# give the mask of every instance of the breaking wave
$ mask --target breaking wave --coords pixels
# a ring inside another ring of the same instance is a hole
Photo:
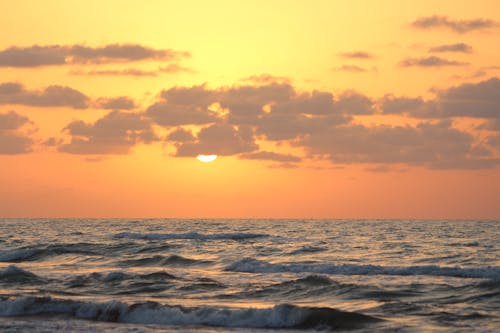
[[[122,302],[114,301],[102,303],[57,299],[46,297],[19,297],[0,300],[0,316],[63,315],[74,318],[101,321],[143,324],[184,325],[197,325],[244,328],[287,328],[306,329],[310,328],[339,329],[355,328],[367,324],[382,321],[377,318],[354,312],[347,312],[325,307],[302,307],[285,304],[263,309],[247,308],[232,308],[207,306],[199,307],[188,307],[164,305],[154,302],[138,303],[130,305]]]

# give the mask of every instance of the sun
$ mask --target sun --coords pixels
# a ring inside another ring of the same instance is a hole
[[[207,163],[210,162],[212,162],[217,159],[217,155],[198,155],[197,158],[199,161]]]

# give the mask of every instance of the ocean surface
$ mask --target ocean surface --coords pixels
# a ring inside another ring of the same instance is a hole
[[[0,219],[0,332],[280,332],[295,331],[404,332],[500,332],[500,221],[450,220],[270,220],[189,219]]]

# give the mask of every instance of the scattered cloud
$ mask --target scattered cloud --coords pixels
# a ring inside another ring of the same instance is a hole
[[[445,118],[462,117],[485,118],[500,118],[500,79],[496,78],[491,79],[475,83],[468,83],[436,92],[436,99],[425,101],[421,98],[397,97],[390,95],[384,96],[378,103],[384,114],[404,114],[416,118]]]
[[[171,64],[163,67],[159,66],[157,70],[146,70],[138,68],[112,69],[83,70],[72,70],[68,73],[72,75],[93,76],[120,76],[143,77],[156,77],[160,74],[164,73],[171,74],[183,72],[193,73],[194,71],[186,67],[181,66],[177,64]]]
[[[214,92],[207,90],[204,85],[185,88],[176,87],[161,92],[161,96],[162,100],[148,107],[144,115],[149,117],[156,123],[162,126],[199,125],[212,123],[216,121],[217,117],[215,113],[209,110],[209,106],[216,101]]]
[[[498,22],[488,19],[481,18],[465,20],[457,20],[451,19],[446,16],[433,15],[435,16],[420,17],[412,23],[413,28],[424,29],[445,28],[457,33],[461,34],[477,30],[483,30],[498,27]]]
[[[270,84],[274,83],[279,84],[289,84],[291,83],[291,79],[287,77],[280,76],[276,76],[269,74],[263,74],[259,75],[254,75],[241,79],[240,81],[244,82],[260,84]]]
[[[283,154],[274,152],[266,151],[259,151],[257,152],[245,153],[238,156],[242,159],[264,160],[268,161],[285,162],[299,162],[302,160],[300,157],[289,154]]]
[[[298,144],[302,146],[312,155],[327,156],[333,163],[366,163],[403,164],[433,168],[454,168],[461,169],[494,167],[499,162],[490,155],[486,156],[476,154],[474,137],[470,134],[453,128],[450,120],[444,120],[437,123],[421,123],[415,127],[405,126],[381,126],[367,127],[360,125],[342,126],[326,131],[313,133],[301,139]]]
[[[68,73],[74,75],[97,76],[122,76],[145,77],[156,77],[158,72],[154,71],[145,70],[134,68],[129,68],[125,69],[111,69],[91,70],[87,71],[79,70],[73,70]]]
[[[87,123],[79,120],[71,122],[64,128],[64,132],[71,136],[70,142],[59,146],[59,151],[74,154],[93,154],[97,155],[108,154],[125,154],[129,153],[132,147],[139,143],[149,143],[159,140],[151,127],[151,122],[140,114],[120,111],[113,111],[93,123]]]
[[[243,126],[238,127],[227,124],[214,124],[199,131],[194,142],[183,142],[176,145],[177,149],[176,156],[181,157],[193,157],[202,154],[208,155],[213,154],[221,156],[235,155],[242,153],[249,152],[259,149],[258,145],[254,141],[253,134],[251,128]]]
[[[63,129],[70,138],[62,143],[57,138],[45,144],[58,147],[61,152],[89,155],[128,154],[136,144],[163,141],[175,147],[174,157],[193,157],[199,154],[236,155],[243,159],[256,159],[276,162],[280,165],[293,165],[302,159],[297,156],[262,150],[256,142],[285,143],[305,152],[308,158],[327,159],[336,164],[364,163],[386,167],[397,164],[401,164],[431,168],[460,168],[465,169],[494,167],[499,164],[495,154],[497,143],[496,135],[479,138],[475,133],[455,128],[451,119],[455,117],[472,117],[488,119],[479,129],[495,131],[500,112],[500,79],[494,78],[476,83],[469,83],[434,92],[436,97],[427,100],[417,97],[386,95],[377,101],[356,91],[348,91],[334,95],[326,91],[298,91],[289,83],[279,83],[271,79],[257,83],[232,86],[213,89],[204,84],[187,87],[175,87],[161,91],[157,101],[140,113],[117,111],[136,107],[134,101],[124,96],[98,99],[93,103],[102,108],[115,110],[94,122],[73,121]],[[29,100],[30,105],[48,105],[46,91],[28,91],[18,83],[0,84],[0,100],[3,104]],[[377,114],[379,110],[384,114],[397,114],[418,119],[429,119],[412,126],[362,125],[351,122],[355,116]],[[2,133],[15,131],[27,121],[23,118],[11,115],[2,119]],[[160,140],[154,132],[153,125],[167,128],[169,133]],[[23,149],[15,150],[21,152],[30,150],[31,142],[28,138]]]
[[[434,53],[452,52],[465,53],[472,53],[473,49],[470,45],[463,43],[458,43],[454,44],[450,44],[440,45],[429,48],[429,52]]]
[[[342,66],[334,68],[332,69],[335,71],[345,71],[349,72],[360,73],[367,72],[367,69],[364,68],[356,65],[342,65]]]
[[[34,141],[31,137],[29,131],[23,131],[22,127],[24,127],[33,123],[28,118],[13,111],[10,111],[6,113],[0,113],[0,154],[12,155],[17,154],[21,154],[31,152]]]
[[[172,132],[167,136],[167,140],[170,141],[180,143],[190,142],[194,142],[196,138],[195,137],[191,131],[182,128],[178,128]]]
[[[25,47],[20,47],[14,46],[0,51],[0,67],[34,67],[54,65],[79,64],[90,64],[121,63],[145,60],[166,61],[177,61],[190,56],[189,52],[181,52],[168,49],[156,49],[136,44],[110,44],[98,47],[91,47],[77,44],[75,45],[50,45],[42,46],[36,45]]]
[[[447,60],[447,59],[435,56],[428,56],[430,57],[411,58],[407,58],[400,62],[400,66],[405,67],[421,67],[428,68],[433,67],[456,66],[465,66],[469,63],[451,60]]]
[[[10,82],[8,83],[0,83],[0,104],[14,104],[45,107],[53,107],[66,106],[78,109],[83,109],[88,107],[89,102],[89,98],[80,92],[69,87],[56,85],[52,85],[40,91],[32,91],[28,90],[22,85],[18,83]]]
[[[500,118],[500,78],[491,78],[491,79],[476,83],[467,83],[438,92],[438,100],[443,117],[472,117],[495,118]]]
[[[125,96],[119,96],[121,97],[109,98],[99,98],[96,102],[97,107],[104,109],[128,110],[134,109],[136,106],[134,100],[129,97]]]
[[[351,51],[353,52],[348,52],[340,53],[339,56],[344,58],[353,59],[373,59],[374,57],[374,55],[366,51]]]
[[[477,127],[477,129],[482,130],[496,131],[500,132],[500,117],[499,117],[495,119],[490,119],[486,121],[482,124]]]

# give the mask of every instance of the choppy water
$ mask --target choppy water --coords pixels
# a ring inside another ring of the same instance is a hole
[[[264,332],[275,330],[351,330],[355,332],[429,332],[493,332],[500,331],[500,221],[341,220],[164,220],[0,219],[0,332],[166,332],[174,331],[207,332],[241,331]]]

